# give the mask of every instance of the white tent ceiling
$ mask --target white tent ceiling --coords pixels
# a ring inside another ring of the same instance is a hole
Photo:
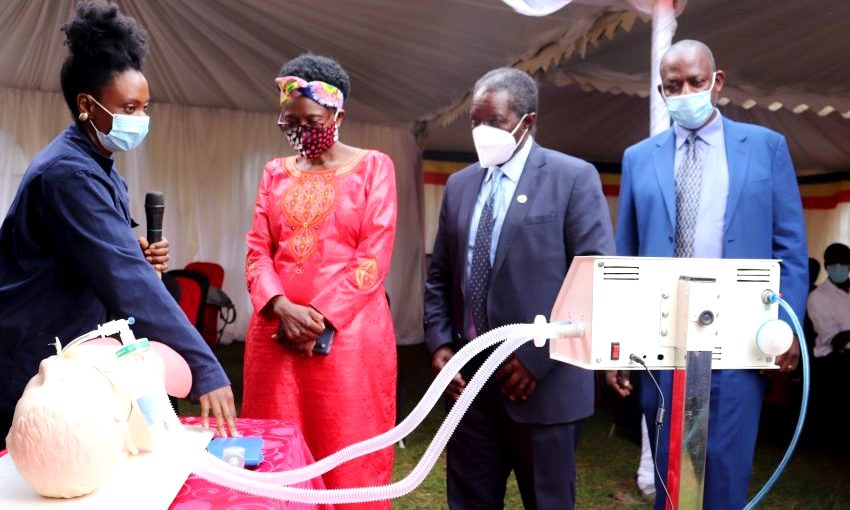
[[[410,122],[430,114],[463,95],[475,78],[491,68],[503,65],[567,31],[581,36],[604,8],[576,4],[563,13],[544,18],[522,17],[497,0],[116,0],[124,11],[140,20],[150,34],[151,51],[145,67],[155,101],[180,104],[272,112],[277,108],[274,78],[283,62],[307,50],[337,58],[353,77],[352,101],[347,105],[350,114],[365,122],[394,123]],[[74,0],[1,0],[0,13],[0,86],[58,91],[58,71],[66,54],[58,27],[70,16]]]
[[[544,19],[521,16],[497,0],[117,0],[124,10],[139,19],[149,31],[152,46],[146,69],[156,102],[274,112],[276,105],[272,80],[282,61],[308,50],[338,58],[352,75],[354,96],[347,106],[352,118],[365,122],[399,124],[431,119],[426,149],[466,151],[473,149],[461,102],[475,80],[489,68],[522,62],[551,83],[543,86],[539,140],[546,144],[592,160],[618,161],[624,148],[648,133],[647,109],[650,27],[625,11],[626,1],[580,0]],[[850,112],[850,31],[846,30],[850,4],[845,0],[746,0],[690,0],[680,19],[677,37],[702,39],[714,48],[719,65],[728,72],[728,115],[768,125],[788,135],[797,167],[817,171],[850,170],[850,122],[840,114]],[[0,87],[58,91],[58,70],[65,53],[58,28],[71,13],[74,0],[1,0],[0,11]],[[775,112],[765,108],[776,103],[784,105]]]
[[[850,19],[850,2],[843,0],[797,0],[790,2],[775,2],[771,0],[691,0],[678,20],[676,39],[690,38],[702,40],[712,47],[719,67],[728,72],[723,112],[734,119],[765,125],[786,135],[796,164],[801,173],[850,171],[850,60],[850,31],[846,30],[846,20]],[[547,70],[541,90],[541,117],[538,138],[543,144],[596,161],[619,162],[624,148],[648,135],[650,23],[637,23],[631,30],[588,49],[584,58],[573,58]],[[444,128],[433,130],[425,148],[434,150],[472,151],[467,120],[462,116]]]

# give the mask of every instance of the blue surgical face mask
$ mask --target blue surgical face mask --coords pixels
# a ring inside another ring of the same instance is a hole
[[[840,264],[833,264],[825,266],[825,268],[829,278],[833,283],[838,285],[842,284],[846,282],[850,276],[850,265]]]
[[[140,145],[148,133],[150,117],[146,115],[129,115],[112,113],[91,96],[88,96],[91,100],[112,117],[112,127],[110,131],[104,134],[97,128],[92,120],[90,121],[96,132],[96,136],[103,147],[112,152],[124,152],[132,150]]]
[[[684,95],[671,96],[663,95],[668,112],[673,121],[679,124],[684,128],[694,130],[704,125],[715,110],[711,100],[711,95],[713,91],[715,83],[716,73],[712,73],[711,87],[703,91]]]

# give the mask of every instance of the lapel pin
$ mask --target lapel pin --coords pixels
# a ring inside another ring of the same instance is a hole
[[[523,194],[521,194],[517,197],[517,201],[519,204],[523,204],[526,203],[528,199],[527,195]]]

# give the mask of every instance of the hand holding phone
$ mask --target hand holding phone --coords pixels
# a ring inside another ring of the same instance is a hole
[[[307,351],[303,347],[299,347],[301,344],[292,341],[286,336],[286,332],[284,328],[280,327],[274,337],[275,341],[288,349],[298,351],[306,355],[312,354],[325,355],[329,354],[333,341],[336,330],[331,325],[326,322],[325,328],[321,334],[317,337],[313,346],[312,351]]]
[[[307,342],[313,342],[322,332],[325,328],[326,323],[323,316],[312,307],[294,303],[279,295],[274,301],[273,306],[274,314],[281,320],[279,329],[275,336],[276,340],[288,344],[299,344]]]
[[[321,333],[313,347],[313,354],[328,355],[330,351],[335,333],[336,330],[331,325],[326,322],[325,330]]]

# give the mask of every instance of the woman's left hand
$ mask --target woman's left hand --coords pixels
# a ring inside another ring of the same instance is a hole
[[[283,344],[286,349],[293,352],[293,353],[308,357],[313,356],[313,349],[316,344],[316,340],[310,340],[302,342],[298,342],[294,341],[284,340]]]
[[[169,252],[169,244],[168,240],[164,238],[160,241],[150,244],[145,236],[139,236],[138,241],[147,261],[152,264],[157,271],[164,272],[168,269],[168,263],[170,259]]]
[[[283,296],[276,296],[273,300],[272,305],[275,315],[280,318],[281,322],[277,332],[271,337],[289,349],[308,356],[312,354],[312,348],[319,335],[325,330],[324,316],[312,307],[293,303]]]

